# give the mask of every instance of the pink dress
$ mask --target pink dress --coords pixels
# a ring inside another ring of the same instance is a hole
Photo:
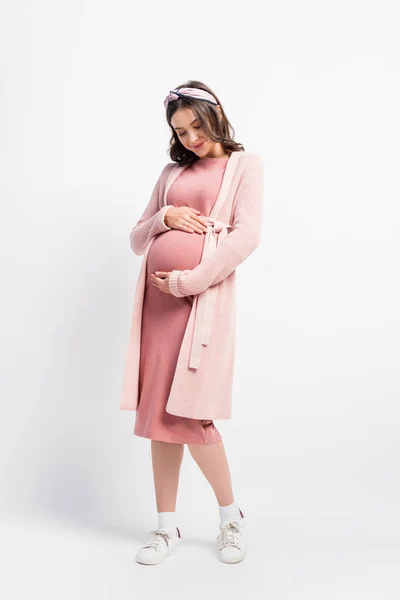
[[[134,430],[135,435],[155,440],[173,443],[196,443],[205,444],[217,442],[222,439],[212,420],[193,419],[170,414],[165,410],[183,337],[189,317],[194,296],[177,297],[161,291],[151,283],[150,274],[161,271],[193,269],[200,263],[205,237],[204,233],[191,233],[176,229],[172,229],[158,235],[154,241],[147,257],[147,274],[142,316],[141,349],[139,376],[139,397]],[[185,169],[174,181],[168,191],[166,203],[176,206],[189,206],[200,211],[202,216],[209,216],[216,200],[222,181],[228,157],[200,159]]]

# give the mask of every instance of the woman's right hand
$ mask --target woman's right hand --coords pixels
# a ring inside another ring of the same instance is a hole
[[[170,206],[172,207],[164,214],[164,221],[167,226],[173,229],[177,229],[191,233],[196,232],[200,234],[207,232],[206,220],[200,216],[202,212],[187,206],[177,207]]]

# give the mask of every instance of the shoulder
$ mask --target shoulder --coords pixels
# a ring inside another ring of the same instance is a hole
[[[164,186],[166,183],[170,174],[174,169],[177,165],[177,163],[171,161],[166,164],[162,169],[158,176],[158,184],[162,186]]]
[[[168,162],[164,167],[161,172],[161,177],[168,177],[169,173],[177,166],[177,163],[172,161],[170,162]]]
[[[240,153],[239,158],[239,162],[241,169],[241,173],[240,173],[242,177],[250,177],[258,175],[263,173],[264,168],[264,164],[263,160],[260,155],[254,153],[245,151]]]

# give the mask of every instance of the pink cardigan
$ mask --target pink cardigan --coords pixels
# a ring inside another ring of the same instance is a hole
[[[230,419],[232,414],[232,393],[235,346],[236,301],[235,294],[235,268],[253,252],[260,242],[261,226],[263,210],[263,163],[259,155],[238,151],[232,153],[228,159],[219,193],[209,218],[204,248],[200,264],[191,270],[173,270],[169,279],[170,292],[178,297],[189,295],[195,296],[179,354],[175,374],[166,408],[167,412],[189,418],[206,419]],[[155,185],[149,202],[144,212],[130,234],[130,245],[135,254],[144,256],[136,288],[128,349],[126,357],[120,408],[124,410],[136,410],[138,403],[138,379],[139,371],[141,318],[146,276],[146,263],[149,250],[156,236],[170,229],[164,222],[164,215],[171,206],[166,204],[168,189],[186,166],[181,167],[173,162],[165,166]]]

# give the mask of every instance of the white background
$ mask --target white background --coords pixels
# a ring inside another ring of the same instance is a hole
[[[1,109],[1,378],[1,509],[3,529],[1,595],[6,598],[133,598],[137,597],[192,598],[242,597],[293,600],[398,599],[399,529],[400,278],[399,137],[400,76],[399,4],[393,0],[160,3],[90,0],[2,0],[0,17]],[[237,342],[233,418],[217,422],[228,454],[236,499],[248,521],[249,552],[244,563],[225,566],[213,555],[219,520],[217,502],[209,485],[185,448],[177,508],[183,539],[179,555],[150,571],[134,562],[135,553],[157,521],[150,457],[150,441],[133,435],[135,413],[118,410],[134,290],[141,261],[129,248],[129,234],[148,201],[156,178],[167,161],[169,135],[162,104],[167,92],[188,79],[202,80],[218,94],[239,142],[263,158],[265,166],[265,205],[262,244],[237,271]]]

